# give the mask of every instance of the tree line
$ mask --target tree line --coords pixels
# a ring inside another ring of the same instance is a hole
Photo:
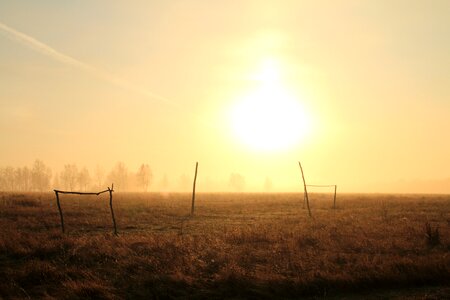
[[[8,166],[4,167],[0,167],[0,191],[41,192],[56,189],[71,191],[93,191],[100,190],[114,183],[114,189],[118,191],[140,191],[145,192],[149,191],[152,186],[156,185],[155,189],[162,192],[172,190],[183,191],[188,192],[192,186],[192,178],[186,174],[182,174],[178,179],[171,182],[166,174],[162,175],[156,184],[152,170],[149,165],[144,163],[139,166],[137,170],[130,171],[123,162],[117,162],[107,173],[103,168],[98,165],[91,171],[85,167],[79,167],[75,164],[65,164],[60,172],[53,172],[42,160],[36,159],[31,166],[15,167]],[[237,192],[241,192],[245,191],[246,183],[245,177],[239,173],[231,173],[228,179],[227,189]],[[266,177],[262,187],[264,191],[270,191],[272,188],[272,182],[270,178]]]
[[[134,172],[130,172],[123,162],[118,162],[107,174],[102,167],[98,166],[91,172],[85,167],[80,168],[75,164],[66,164],[60,172],[54,172],[42,161],[38,159],[34,161],[31,167],[26,166],[14,168],[10,166],[4,167],[0,167],[0,191],[6,191],[39,192],[48,191],[52,189],[58,189],[70,191],[83,191],[101,189],[114,183],[115,189],[123,191],[132,190],[148,191],[149,188],[153,181],[153,174],[149,164],[141,164],[139,168]]]

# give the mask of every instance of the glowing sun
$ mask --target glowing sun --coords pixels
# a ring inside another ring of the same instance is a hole
[[[282,150],[293,146],[300,142],[306,135],[310,128],[310,123],[307,115],[299,102],[283,85],[279,78],[277,69],[272,63],[264,64],[262,69],[254,77],[260,82],[253,91],[242,97],[236,103],[231,110],[230,117],[231,126],[235,136],[243,143],[256,150],[265,151]]]

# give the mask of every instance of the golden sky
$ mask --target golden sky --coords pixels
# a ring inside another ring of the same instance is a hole
[[[38,157],[57,171],[68,162],[91,168],[98,164],[110,169],[117,161],[124,161],[131,170],[136,170],[141,163],[148,163],[156,176],[173,178],[192,173],[195,161],[199,161],[199,192],[203,186],[219,190],[225,189],[231,172],[240,173],[246,178],[247,190],[261,190],[266,176],[271,178],[275,191],[301,191],[297,161],[301,160],[309,183],[338,184],[341,190],[360,192],[408,191],[399,181],[441,180],[445,186],[450,173],[450,1],[78,1],[0,1],[0,165],[28,166]]]

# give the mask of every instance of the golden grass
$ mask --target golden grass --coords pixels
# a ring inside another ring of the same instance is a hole
[[[108,197],[84,197],[63,195],[61,199],[65,220],[66,234],[62,236],[54,194],[0,194],[0,279],[0,297],[7,298],[125,299],[148,298],[297,298],[301,296],[341,296],[350,293],[373,293],[379,289],[439,286],[441,295],[450,282],[450,196],[368,195],[339,195],[337,210],[331,209],[333,199],[328,195],[311,195],[313,219],[309,218],[301,203],[302,195],[290,194],[201,194],[197,196],[195,218],[190,218],[190,194],[161,195],[157,194],[114,194],[114,203],[119,232],[119,237],[112,236],[112,223],[109,212]],[[436,228],[439,236],[438,242],[431,243],[427,234],[436,234]]]

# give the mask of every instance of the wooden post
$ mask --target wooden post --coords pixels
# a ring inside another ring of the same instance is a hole
[[[336,209],[336,199],[337,189],[337,185],[333,186],[335,187],[334,196],[334,200],[333,209]]]
[[[60,204],[59,195],[57,190],[54,190],[54,191],[56,195],[57,204],[60,216],[61,225],[62,233],[65,233],[64,222],[63,216]]]
[[[195,199],[196,183],[198,167],[198,162],[196,162],[195,175],[194,174],[193,189],[192,197],[191,212],[191,216],[195,215],[194,214],[195,204]]]
[[[305,209],[306,207],[306,194],[304,191],[303,204],[302,209]]]
[[[108,191],[110,196],[110,207],[113,223],[114,229],[114,233],[116,236],[118,235],[117,230],[116,222],[113,208],[112,201],[113,183],[111,189],[108,187]]]
[[[299,160],[299,165],[302,175],[303,182],[304,186],[304,197],[305,197],[308,210],[309,216],[312,217],[311,211],[310,209],[309,200],[308,196],[306,183],[304,173],[301,164]]]

